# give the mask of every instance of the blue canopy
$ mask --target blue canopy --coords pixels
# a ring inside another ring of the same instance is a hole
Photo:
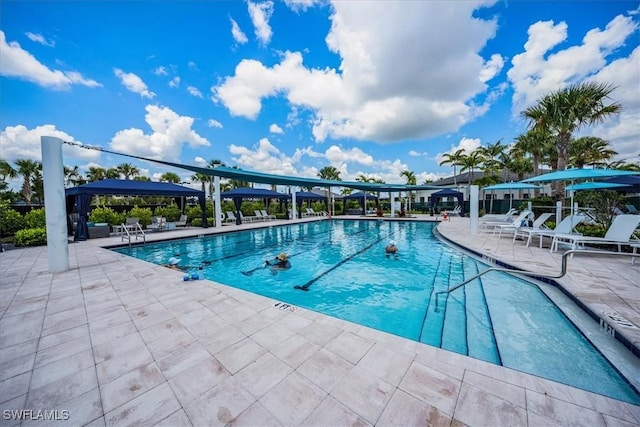
[[[520,181],[524,183],[539,182],[545,182],[560,181],[564,180],[569,181],[573,180],[590,179],[606,178],[625,175],[638,175],[638,172],[610,169],[566,169],[568,170],[557,171],[548,173]]]
[[[326,197],[322,195],[312,192],[307,192],[299,191],[297,192],[296,193],[296,200],[313,200],[320,201],[325,200],[326,202]]]
[[[627,175],[610,178],[600,182],[608,183],[625,184],[626,186],[622,188],[617,188],[616,191],[631,193],[636,193],[640,192],[640,173],[636,175]]]
[[[376,200],[376,206],[378,202],[377,196],[363,192],[359,192],[344,196],[343,197],[343,212],[346,208],[346,200],[358,200],[362,208],[362,215],[366,215],[366,200]]]
[[[447,197],[456,197],[458,201],[458,205],[460,206],[461,210],[461,214],[463,217],[465,212],[464,209],[464,197],[463,193],[455,190],[449,189],[445,189],[435,192],[430,195],[431,204],[431,208],[432,212],[437,204],[442,198]]]
[[[220,198],[229,198],[233,200],[236,210],[236,224],[238,225],[242,223],[242,217],[239,215],[242,202],[243,199],[271,199],[276,198],[282,200],[287,200],[291,198],[291,196],[287,194],[281,193],[267,189],[244,187],[240,187],[220,193]]]
[[[536,189],[540,189],[541,187],[537,185],[518,182],[510,182],[508,183],[502,183],[488,186],[481,189],[486,190],[508,190],[512,189],[519,190]]]
[[[87,222],[92,196],[96,194],[107,195],[128,195],[147,196],[151,195],[172,197],[193,196],[197,197],[203,212],[203,224],[206,228],[205,192],[171,183],[161,182],[130,180],[106,179],[70,188],[65,190],[67,210],[69,215],[72,211],[75,204],[79,217],[74,235],[74,241],[86,241],[88,237],[88,231]],[[70,220],[68,219],[68,226],[71,231],[72,227],[69,227]]]

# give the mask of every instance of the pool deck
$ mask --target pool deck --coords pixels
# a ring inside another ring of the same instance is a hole
[[[47,247],[8,250],[0,255],[0,425],[38,425],[42,421],[14,419],[6,410],[34,410],[27,417],[43,416],[38,410],[54,411],[60,425],[271,426],[393,426],[640,426],[640,407],[306,310],[277,306],[277,301],[205,280],[183,282],[182,273],[116,253],[102,247],[123,243],[119,236],[69,244],[70,270],[60,273],[49,273]],[[556,281],[595,313],[613,313],[629,321],[632,327],[611,321],[611,326],[637,348],[640,343],[640,263],[624,257],[577,257],[569,261],[569,273]],[[560,254],[489,234],[470,235],[468,218],[453,218],[437,227],[445,238],[504,263],[534,271],[556,273],[560,270]],[[147,242],[286,223],[285,220],[205,229],[191,228],[147,234]]]

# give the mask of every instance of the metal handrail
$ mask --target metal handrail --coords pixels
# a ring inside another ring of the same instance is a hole
[[[448,294],[482,276],[492,271],[505,272],[516,275],[532,276],[553,279],[561,278],[567,273],[567,260],[569,256],[575,254],[606,255],[623,256],[638,257],[640,255],[636,253],[600,251],[596,251],[580,249],[571,249],[562,254],[561,263],[561,272],[555,275],[535,273],[525,270],[517,270],[505,268],[491,267],[479,273],[457,285],[444,291],[435,292],[435,311],[439,312],[438,296],[441,294]]]
[[[136,230],[135,231],[136,241],[138,238],[138,234],[139,232],[142,236],[143,240],[143,244],[146,244],[146,234],[139,223],[136,223],[135,226]],[[122,224],[124,232],[125,232],[127,237],[129,246],[131,246],[131,234],[125,224]],[[122,239],[123,241],[125,238],[123,234]]]

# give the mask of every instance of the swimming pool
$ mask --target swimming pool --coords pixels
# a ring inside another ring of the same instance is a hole
[[[485,264],[441,242],[433,233],[433,223],[360,220],[354,221],[331,220],[273,227],[116,249],[122,253],[157,264],[165,264],[176,255],[189,273],[201,273],[205,278],[400,336],[632,403],[640,404],[640,397],[636,391],[551,301],[539,285],[503,273],[491,273],[449,294],[440,296],[439,309],[435,309],[435,293],[455,285],[487,268]],[[288,254],[293,268],[275,272],[263,266],[265,260],[274,258],[280,251]],[[390,239],[397,241],[400,251],[398,257],[385,257],[384,248]]]

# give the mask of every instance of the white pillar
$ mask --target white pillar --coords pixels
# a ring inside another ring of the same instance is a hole
[[[214,224],[215,228],[222,228],[222,215],[225,215],[221,210],[220,186],[220,176],[214,176],[214,189],[215,193],[214,198],[214,207],[215,217]]]
[[[469,189],[470,213],[470,233],[473,235],[478,235],[479,210],[479,185],[471,185]]]
[[[45,205],[47,244],[49,263],[49,271],[53,273],[69,270],[69,264],[67,222],[64,181],[64,173],[62,155],[62,140],[55,137],[41,136],[41,143]]]
[[[561,201],[557,201],[556,204],[556,225],[560,223],[562,219],[562,209],[563,205]]]
[[[297,219],[298,218],[297,209],[297,204],[295,187],[289,187],[291,188],[292,200],[292,211],[293,219]]]

